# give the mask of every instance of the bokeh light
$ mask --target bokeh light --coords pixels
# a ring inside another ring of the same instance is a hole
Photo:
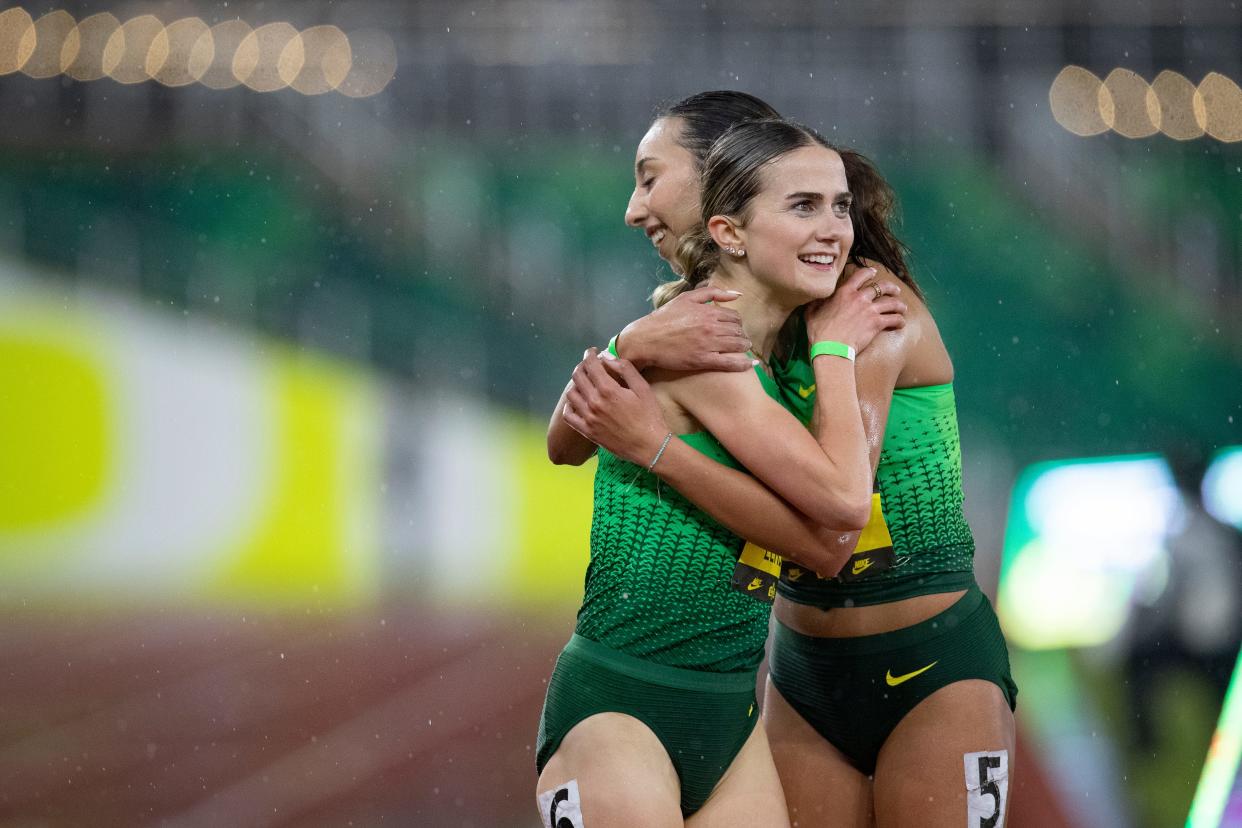
[[[1041,463],[1026,470],[1013,491],[1000,588],[1001,620],[1012,641],[1032,649],[1102,645],[1111,640],[1124,626],[1137,581],[1166,567],[1165,539],[1181,513],[1178,497],[1164,460],[1153,455]]]
[[[198,17],[188,17],[173,22],[163,29],[152,42],[146,61],[146,71],[154,80],[171,87],[188,85],[197,79],[191,71],[191,54],[195,45],[210,27]]]
[[[1108,92],[1113,105],[1110,111],[1107,107],[1101,106],[1101,115],[1106,124],[1117,133],[1127,138],[1138,138],[1149,137],[1159,130],[1148,113],[1148,94],[1151,88],[1143,78],[1131,70],[1116,67],[1104,81],[1104,87]]]
[[[236,78],[254,91],[269,92],[285,88],[289,83],[282,75],[279,65],[286,54],[286,49],[298,36],[298,31],[287,22],[275,22],[261,26],[250,33],[240,42],[233,59],[232,70]],[[286,67],[286,73],[295,75],[302,69],[300,65]],[[297,53],[295,48],[286,59],[297,59]]]
[[[1231,142],[1242,140],[1242,92],[1237,83],[1222,74],[1210,72],[1199,85],[1198,92],[1202,100],[1202,114],[1201,125],[1206,133],[1220,141]]]
[[[153,15],[142,15],[127,21],[110,36],[103,49],[103,72],[121,84],[134,84],[148,80],[152,77],[147,70],[147,57],[154,40],[164,29],[163,23]]]
[[[1085,68],[1073,65],[1064,67],[1054,80],[1049,92],[1049,101],[1052,114],[1058,123],[1073,134],[1086,137],[1103,133],[1109,128],[1101,112],[1101,101],[1107,98],[1108,108],[1111,114],[1111,98],[1098,77]]]
[[[21,71],[33,78],[46,78],[56,76],[63,71],[62,57],[68,36],[76,27],[76,22],[71,14],[58,10],[44,15],[34,22],[33,30],[36,40],[34,50],[26,61]]]
[[[247,23],[239,19],[233,19],[215,25],[199,37],[191,51],[190,72],[197,80],[209,88],[221,90],[231,88],[241,84],[233,70],[233,62],[239,46],[253,30]]]
[[[310,95],[323,94],[337,89],[348,75],[353,63],[350,41],[343,31],[336,26],[326,25],[308,28],[286,45],[280,57],[278,69],[282,77],[290,87],[303,94]]]
[[[1177,140],[1188,140],[1200,137],[1205,133],[1195,114],[1197,94],[1197,88],[1187,77],[1170,70],[1160,72],[1151,85],[1147,95],[1148,116],[1164,135]]]
[[[119,29],[121,24],[118,18],[106,11],[84,18],[67,35],[61,52],[61,64],[65,74],[79,81],[97,80],[105,76],[103,65],[104,50],[112,35]]]
[[[36,38],[34,22],[28,13],[19,6],[0,12],[0,75],[10,74],[21,69],[35,50]]]
[[[344,95],[358,98],[372,96],[382,91],[394,77],[397,68],[396,49],[391,37],[384,32],[376,30],[362,30],[349,35],[349,42],[352,53],[352,64],[349,72],[336,89]]]
[[[1221,452],[1214,460],[1206,472],[1203,483],[1202,492],[1205,508],[1220,521],[1231,524],[1242,531],[1242,446],[1234,446]]]
[[[367,29],[350,36],[335,25],[316,25],[300,32],[288,22],[273,22],[254,28],[239,18],[211,26],[199,17],[184,17],[167,25],[150,13],[122,22],[110,12],[96,13],[77,22],[69,11],[52,10],[35,21],[21,6],[0,12],[0,75],[20,71],[40,80],[63,74],[83,82],[110,76],[119,83],[132,84],[153,80],[170,87],[183,87],[198,81],[209,88],[220,90],[243,84],[255,92],[270,92],[289,87],[304,95],[320,95],[333,91],[358,99],[378,94],[393,80],[397,69],[396,47],[388,32]],[[1100,94],[1101,82],[1085,70],[1068,67],[1086,75],[1086,79],[1059,77],[1050,95],[1057,118],[1081,134],[1094,134],[1106,129],[1095,106],[1094,122],[1085,125],[1080,112],[1086,99]]]

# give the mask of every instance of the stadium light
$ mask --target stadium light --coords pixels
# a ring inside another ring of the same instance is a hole
[[[147,57],[153,43],[159,34],[164,31],[164,24],[156,17],[148,14],[138,16],[127,21],[112,33],[104,47],[102,65],[105,74],[121,84],[137,84],[152,78],[147,69]]]
[[[191,70],[191,53],[196,43],[210,29],[204,20],[196,17],[188,17],[170,23],[152,42],[146,58],[146,70],[153,80],[170,87],[179,87],[193,83],[196,79]]]
[[[1105,103],[1111,108],[1111,97],[1100,79],[1085,68],[1071,65],[1064,67],[1054,80],[1049,92],[1049,101],[1052,114],[1062,127],[1074,134],[1085,137],[1099,134],[1108,130],[1109,126],[1101,113]]]
[[[353,61],[352,52],[349,39],[340,28],[330,25],[309,27],[284,47],[277,68],[290,87],[305,95],[317,95],[336,90],[350,73]]]
[[[1210,72],[1199,85],[1198,92],[1203,102],[1201,126],[1207,134],[1223,142],[1234,142],[1242,140],[1242,92],[1237,83],[1225,76],[1215,72]]]
[[[72,14],[57,9],[44,15],[34,22],[33,26],[36,42],[33,50],[21,68],[22,72],[33,78],[40,79],[56,76],[63,71],[62,56],[67,37],[76,28],[76,22]]]
[[[1202,137],[1205,133],[1196,116],[1196,107],[1202,107],[1201,98],[1194,83],[1184,76],[1171,70],[1161,71],[1152,83],[1147,95],[1148,116],[1164,135],[1173,139],[1183,141]]]
[[[1102,118],[1112,130],[1125,137],[1134,139],[1148,137],[1157,133],[1158,128],[1149,115],[1148,106],[1148,94],[1152,89],[1143,78],[1133,71],[1122,68],[1114,68],[1103,82],[1111,98],[1112,106],[1101,110]]]
[[[67,35],[61,51],[61,64],[66,75],[80,81],[98,80],[106,75],[103,69],[103,56],[104,50],[113,33],[120,28],[120,20],[110,13],[102,12],[83,19]]]
[[[288,87],[288,82],[279,70],[279,64],[288,45],[298,37],[298,30],[286,22],[274,22],[259,27],[247,35],[240,43],[233,58],[232,71],[237,80],[256,92],[271,92]],[[300,65],[286,67],[286,72],[295,75],[302,69]],[[291,56],[296,59],[296,49]]]
[[[1059,72],[1049,89],[1050,110],[1057,123],[1073,134],[1088,137],[1111,130],[1127,138],[1144,138],[1160,133],[1181,142],[1206,135],[1223,142],[1242,141],[1242,89],[1231,79],[1219,73],[1210,72],[1197,87],[1183,75],[1170,70],[1163,70],[1150,85],[1132,69],[1114,68],[1103,81],[1084,67],[1068,65]]]
[[[395,75],[397,64],[395,45],[386,33],[376,30],[362,30],[349,35],[349,42],[352,54],[352,66],[336,90],[349,97],[361,98],[376,95],[385,88]]]
[[[25,10],[15,6],[0,13],[0,75],[10,74],[21,69],[35,50],[36,36],[33,20]]]
[[[211,27],[199,17],[185,17],[166,25],[154,15],[144,14],[123,22],[109,12],[96,13],[76,22],[68,11],[54,10],[35,20],[21,6],[0,11],[0,75],[21,71],[42,80],[62,74],[81,82],[110,77],[124,85],[153,80],[170,87],[182,87],[197,81],[212,89],[227,89],[243,84],[254,91],[269,92],[289,87],[306,96],[336,91],[355,99],[379,94],[395,76],[397,68],[396,48],[391,37],[384,31],[359,31],[352,38],[335,25],[314,26],[300,32],[288,22],[272,22],[254,29],[242,19],[230,19]]]
[[[215,25],[201,35],[191,50],[190,72],[199,82],[210,88],[219,90],[231,88],[241,84],[233,70],[234,58],[242,41],[253,31],[250,25],[239,19],[233,19]]]

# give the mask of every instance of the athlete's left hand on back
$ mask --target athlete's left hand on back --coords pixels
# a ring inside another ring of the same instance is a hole
[[[620,457],[635,463],[647,463],[659,449],[669,429],[657,400],[649,385],[629,361],[617,358],[601,359],[593,347],[574,371],[572,387],[567,393],[563,416],[568,424],[588,439]]]

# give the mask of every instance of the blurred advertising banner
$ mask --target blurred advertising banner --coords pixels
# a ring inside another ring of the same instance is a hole
[[[25,278],[16,267],[0,267],[0,603],[54,602],[68,597],[104,605],[198,601],[296,605],[370,603],[387,594],[408,595],[420,601],[568,603],[578,599],[590,507],[589,471],[556,469],[546,462],[541,424],[489,407],[480,397],[392,382],[370,369],[78,285]]]

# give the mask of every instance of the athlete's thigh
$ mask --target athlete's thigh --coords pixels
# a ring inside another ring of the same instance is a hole
[[[879,754],[874,784],[874,798],[878,828],[910,825],[914,813],[920,826],[961,828],[965,820],[970,828],[1003,826],[1008,804],[1015,740],[1014,717],[999,687],[985,680],[963,680],[939,689],[908,713],[889,736]]]
[[[574,828],[629,828],[640,825],[656,828],[681,828],[680,787],[677,774],[661,742],[647,726],[633,717],[618,713],[603,713],[589,717],[570,730],[540,774],[535,797],[544,801],[539,810],[545,825],[549,823],[550,799],[555,799],[561,815],[571,806],[575,792],[580,802],[581,822],[570,820]]]
[[[763,719],[775,766],[785,793],[792,825],[796,828],[864,828],[871,824],[872,785],[870,778],[854,768],[836,748],[822,737],[788,702],[769,678],[766,684]]]
[[[785,800],[763,729],[755,726],[743,747],[735,757],[703,807],[685,821],[686,828],[789,828],[790,824],[787,813]]]

